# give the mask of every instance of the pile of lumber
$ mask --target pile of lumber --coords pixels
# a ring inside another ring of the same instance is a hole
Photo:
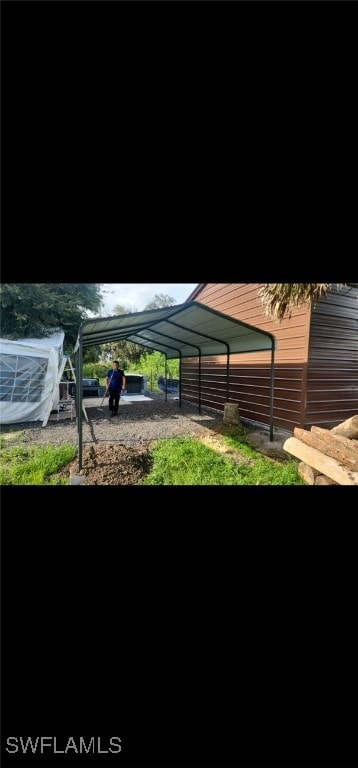
[[[358,414],[336,426],[331,431],[317,426],[312,426],[310,431],[299,428],[294,428],[294,436],[287,439],[283,446],[286,451],[300,460],[299,471],[302,478],[310,485],[358,485]]]

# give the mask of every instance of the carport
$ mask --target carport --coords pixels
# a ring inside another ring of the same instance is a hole
[[[78,380],[81,381],[83,376],[83,350],[88,347],[121,340],[132,341],[146,348],[164,353],[166,364],[167,359],[179,359],[181,380],[181,363],[183,358],[198,357],[198,407],[200,413],[201,405],[201,361],[203,356],[219,356],[226,355],[227,365],[227,402],[229,398],[229,377],[230,355],[235,354],[267,351],[271,351],[270,433],[270,441],[273,441],[274,354],[276,346],[275,336],[263,330],[242,322],[198,302],[192,301],[181,305],[103,318],[88,319],[81,324],[75,348],[75,357]],[[79,457],[79,468],[82,469],[82,428],[83,416],[81,387],[76,387],[76,402]],[[179,407],[181,407],[181,388],[179,388]]]

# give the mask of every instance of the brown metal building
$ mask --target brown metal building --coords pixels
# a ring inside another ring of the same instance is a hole
[[[274,426],[290,431],[296,426],[308,429],[314,424],[329,428],[358,413],[358,288],[333,289],[315,305],[308,304],[293,311],[290,319],[284,319],[280,323],[267,319],[259,297],[260,284],[215,283],[199,285],[188,299],[198,301],[235,318],[274,334],[278,340],[275,355]],[[238,402],[241,418],[269,425],[270,385],[270,353],[265,352],[230,356],[229,381],[229,402]],[[201,397],[203,405],[222,410],[226,401],[227,369],[224,357],[204,357],[201,362]],[[182,364],[182,398],[194,402],[198,402],[198,358],[186,358]]]

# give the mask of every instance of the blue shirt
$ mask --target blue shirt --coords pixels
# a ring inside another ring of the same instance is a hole
[[[124,372],[120,369],[110,369],[107,373],[107,377],[111,380],[108,387],[110,390],[121,391],[122,387],[122,383],[124,375]]]

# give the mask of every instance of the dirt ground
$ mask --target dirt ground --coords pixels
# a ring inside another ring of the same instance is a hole
[[[63,469],[59,476],[69,479],[71,485],[142,485],[151,469],[152,463],[150,448],[153,442],[146,445],[126,447],[122,444],[105,444],[101,443],[83,447],[82,470],[79,471],[77,458]],[[222,427],[214,430],[207,430],[206,434],[198,437],[203,443],[217,452],[239,463],[249,463],[250,459],[245,459],[239,452],[225,444],[223,437],[226,431],[224,424]],[[249,435],[249,441],[255,449],[272,459],[283,458],[287,459],[287,454],[282,447],[283,438],[276,439],[273,443],[269,442],[267,434],[261,430],[252,430]]]
[[[151,467],[151,459],[148,449],[143,446],[132,446],[128,448],[120,444],[97,444],[84,447],[82,461],[82,470],[79,471],[77,458],[63,469],[59,474],[62,477],[70,479],[71,485],[78,485],[82,483],[89,485],[142,485]]]

